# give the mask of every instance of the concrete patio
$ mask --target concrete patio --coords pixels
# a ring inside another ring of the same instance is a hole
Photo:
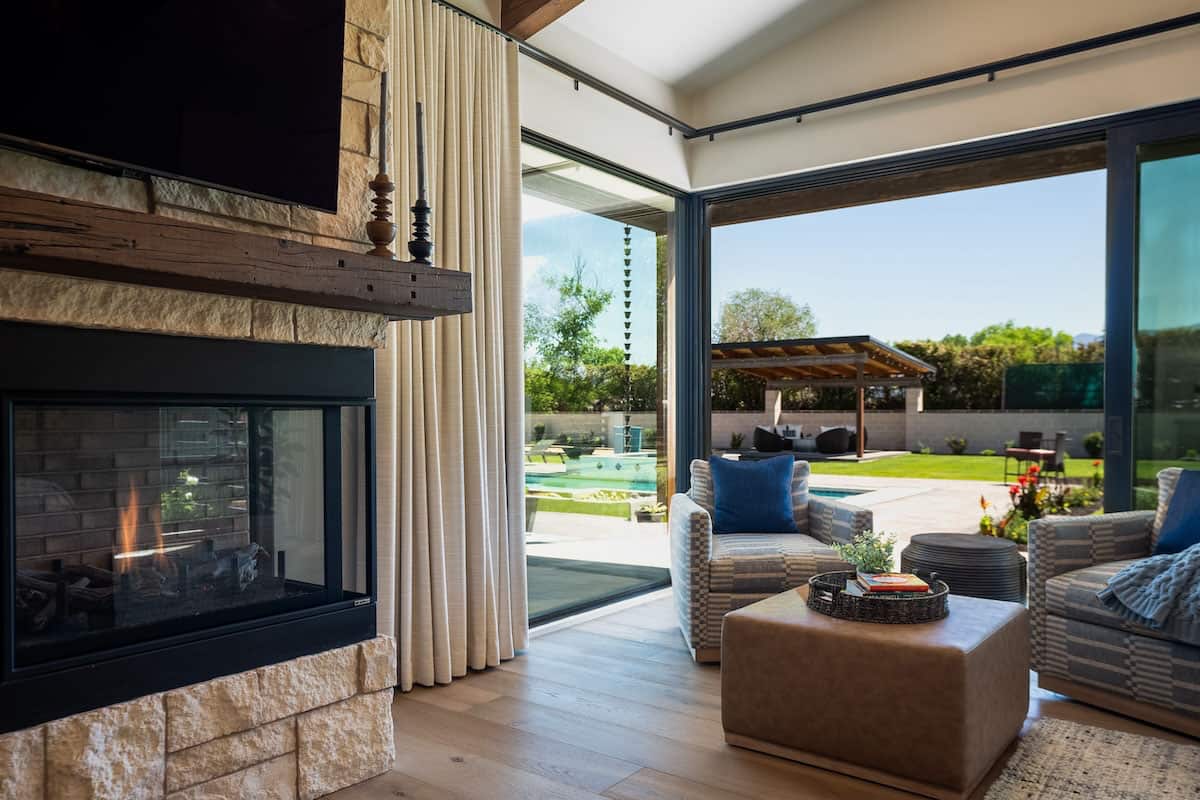
[[[863,490],[864,494],[847,497],[844,501],[873,510],[876,529],[896,535],[898,553],[914,534],[926,532],[976,532],[981,514],[979,499],[981,495],[1001,510],[1009,508],[1008,484],[997,482],[856,477],[840,475],[814,475],[811,479],[812,487]],[[661,523],[638,523],[597,516],[539,512],[533,531],[527,535],[527,554],[537,556],[665,567],[670,563],[666,525]]]

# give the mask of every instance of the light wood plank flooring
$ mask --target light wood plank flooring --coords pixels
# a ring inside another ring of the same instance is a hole
[[[725,745],[720,722],[719,667],[694,665],[684,647],[669,599],[660,599],[533,639],[529,652],[493,670],[472,674],[446,686],[398,695],[394,707],[397,759],[394,771],[331,796],[337,800],[530,799],[534,798],[636,800],[768,800],[774,798],[887,800],[914,795]],[[1052,717],[1182,741],[1191,740],[1033,688],[1029,719]],[[990,778],[974,796],[982,799]]]

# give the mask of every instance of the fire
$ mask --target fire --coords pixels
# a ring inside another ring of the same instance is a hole
[[[131,479],[129,497],[127,503],[119,512],[118,531],[119,555],[114,559],[117,571],[122,572],[129,570],[132,566],[132,561],[129,556],[136,551],[136,534],[138,511],[138,492]]]
[[[155,519],[154,526],[155,540],[153,549],[139,550],[137,546],[137,533],[139,509],[139,493],[131,477],[127,503],[120,509],[118,519],[118,543],[119,551],[114,559],[116,572],[124,572],[130,570],[135,566],[134,559],[149,555],[153,556],[153,566],[159,566],[166,558],[166,550],[161,521]]]

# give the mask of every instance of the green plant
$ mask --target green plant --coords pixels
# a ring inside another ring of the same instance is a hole
[[[736,450],[741,448],[744,442],[744,434],[737,432],[733,432],[730,437],[730,449]]]
[[[922,441],[918,440],[916,447],[912,450],[913,454],[929,454],[933,451]]]
[[[1089,433],[1085,436],[1082,443],[1085,450],[1091,458],[1096,459],[1102,457],[1104,442],[1104,437],[1102,432],[1097,431]]]
[[[968,440],[962,436],[953,436],[945,438],[945,443],[954,455],[961,455],[965,453],[968,445]]]
[[[846,561],[854,565],[861,573],[878,573],[891,571],[893,566],[893,553],[896,542],[895,537],[872,531],[865,531],[855,536],[849,543],[834,543],[831,547]]]
[[[932,448],[926,445],[921,445],[919,451],[919,455],[932,455]]]
[[[984,449],[980,451],[979,455],[984,456],[988,456],[988,457],[996,455],[996,450],[990,449]]]
[[[207,505],[196,498],[196,488],[200,483],[199,477],[191,475],[188,470],[184,469],[177,476],[178,483],[160,494],[162,521],[166,523],[204,518],[207,514]]]
[[[544,423],[540,423],[533,426],[533,437],[534,441],[541,441],[545,436],[546,430],[546,426]]]

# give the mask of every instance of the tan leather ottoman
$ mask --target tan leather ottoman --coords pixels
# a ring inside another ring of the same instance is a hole
[[[1030,630],[1027,610],[1019,604],[951,595],[949,617],[938,622],[912,625],[870,624],[834,619],[806,608],[807,587],[803,586],[729,613],[724,618],[722,649],[722,718],[727,742],[936,798],[967,797],[1020,731],[1029,705]]]

